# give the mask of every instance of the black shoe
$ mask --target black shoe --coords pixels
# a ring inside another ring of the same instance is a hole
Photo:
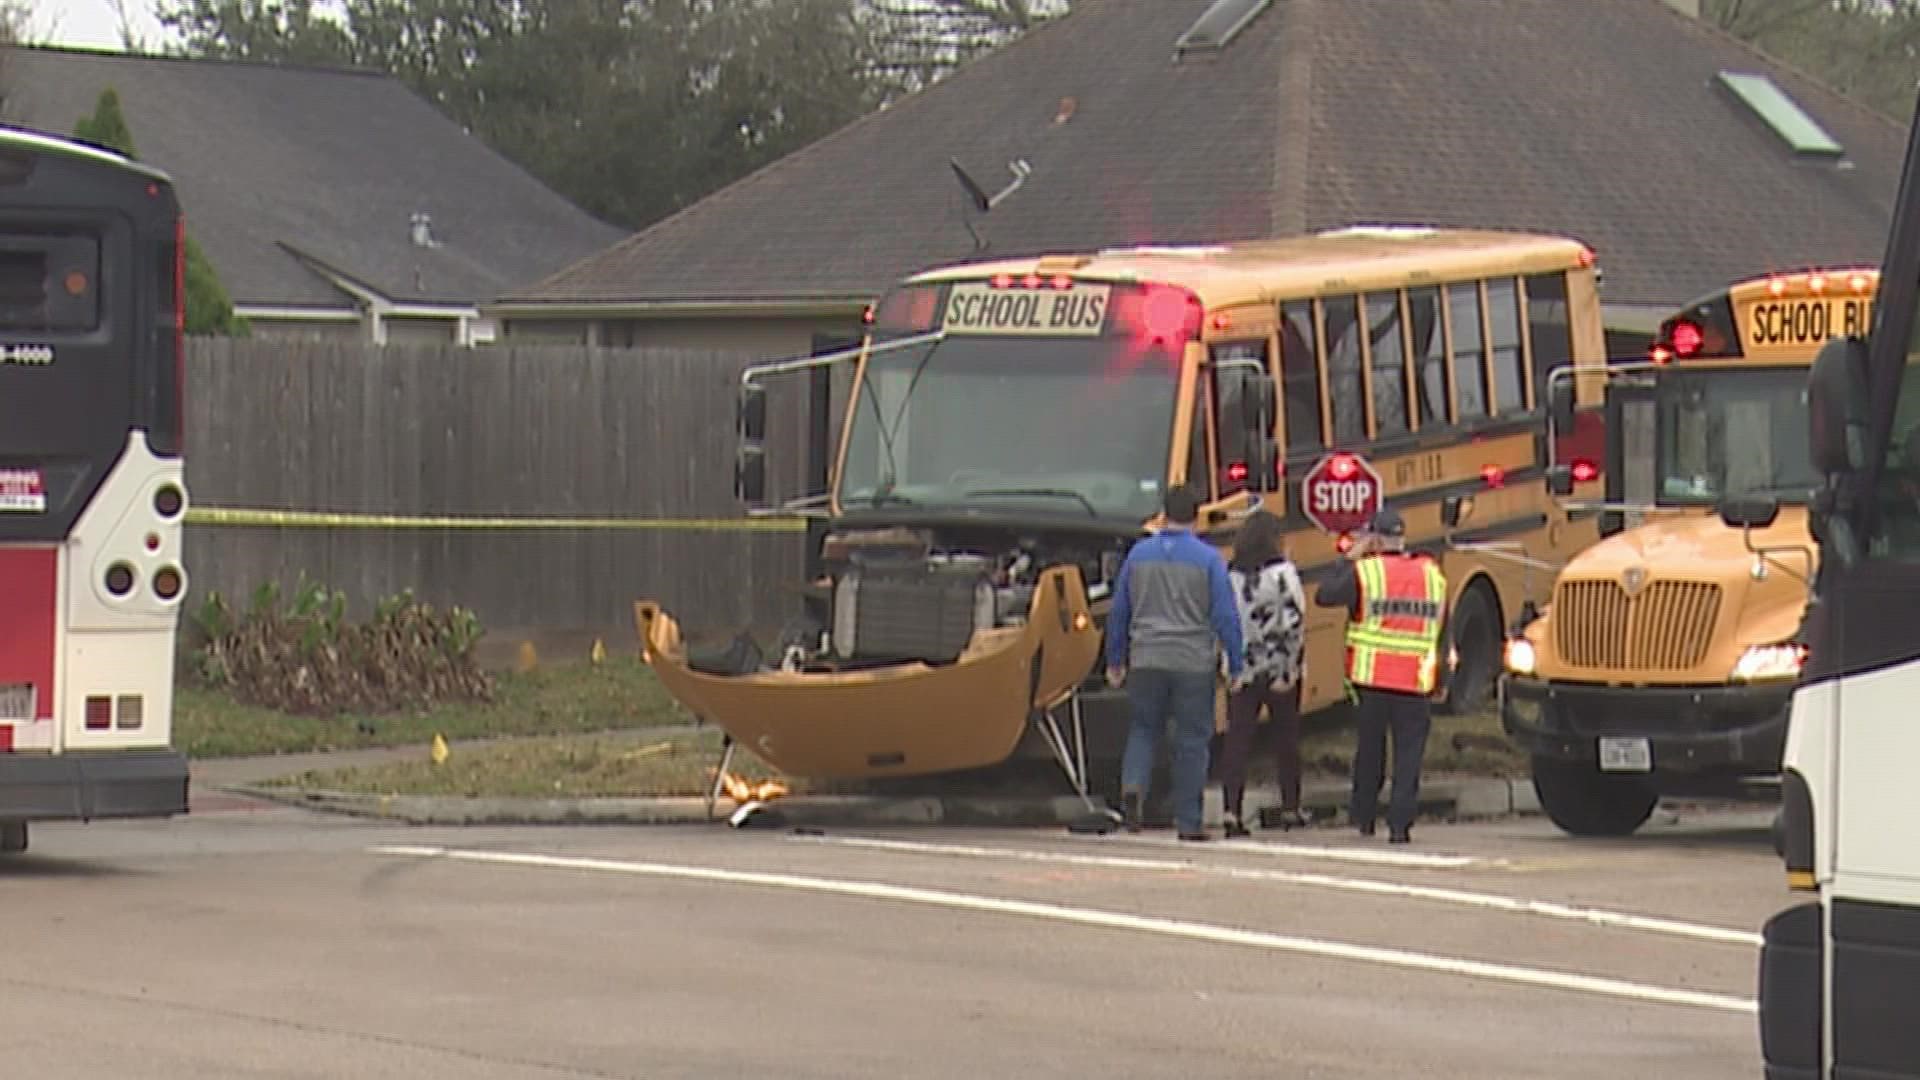
[[[1252,834],[1237,814],[1226,814],[1223,818],[1223,828],[1224,836],[1229,839],[1247,838]]]
[[[1207,842],[1211,840],[1210,834],[1203,829],[1198,831],[1180,831],[1178,834],[1178,840],[1185,842]]]
[[[1389,842],[1395,844],[1406,844],[1410,843],[1410,827],[1409,829],[1395,830],[1391,831],[1389,838]]]
[[[1359,835],[1365,837],[1373,837],[1376,833],[1376,824],[1370,821],[1356,825],[1356,829]]]
[[[1122,794],[1122,821],[1124,829],[1129,833],[1140,833],[1142,829],[1142,819],[1141,794],[1134,792]]]
[[[1279,818],[1279,828],[1290,831],[1295,828],[1308,828],[1311,820],[1307,813],[1302,810],[1296,809],[1282,812]]]

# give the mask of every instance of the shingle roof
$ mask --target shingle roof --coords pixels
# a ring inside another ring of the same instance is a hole
[[[949,155],[991,193],[1006,185],[1013,158],[1033,166],[1025,185],[973,223],[999,255],[1138,242],[1212,242],[1373,220],[1563,232],[1593,244],[1603,265],[1609,302],[1673,304],[1776,265],[1879,259],[1905,142],[1902,127],[1655,0],[1277,0],[1220,53],[1173,62],[1174,43],[1212,0],[1075,0],[1072,12],[891,108],[864,118],[600,253],[506,296],[504,302],[596,303],[868,295],[914,269],[975,255]],[[1803,162],[1714,80],[1721,69],[1766,73],[1845,146],[1847,164]]]
[[[14,46],[4,51],[8,120],[51,132],[70,133],[108,85],[116,88],[140,158],[169,172],[177,184],[190,229],[237,303],[338,306],[344,297],[294,254],[299,251],[395,301],[474,303],[587,256],[627,234],[596,220],[490,149],[391,77],[365,72],[148,57]],[[416,211],[428,212],[437,249],[412,244],[410,222]]]

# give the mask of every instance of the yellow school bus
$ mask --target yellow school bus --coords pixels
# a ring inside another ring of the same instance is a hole
[[[1370,464],[1415,546],[1443,550],[1459,662],[1448,707],[1477,709],[1490,699],[1508,621],[1529,596],[1544,600],[1556,564],[1597,538],[1593,519],[1558,515],[1543,482],[1548,460],[1540,402],[1549,369],[1605,364],[1593,252],[1573,238],[1505,232],[1367,226],[1223,246],[1135,247],[1001,259],[934,269],[905,279],[873,306],[865,340],[845,355],[779,361],[748,372],[741,407],[743,449],[736,490],[751,503],[764,498],[764,378],[844,361],[855,365],[829,491],[791,505],[816,515],[820,536],[806,617],[776,648],[703,658],[660,605],[642,600],[635,611],[647,658],[673,696],[783,772],[814,777],[880,777],[952,772],[1050,752],[1079,787],[1113,788],[1126,725],[1125,696],[1104,686],[1100,640],[1112,582],[1130,545],[1152,528],[1169,485],[1192,485],[1203,495],[1199,530],[1227,550],[1245,513],[1261,504],[1287,521],[1289,551],[1309,579],[1343,557],[1337,538],[1312,527],[1301,510],[1299,480],[1327,454]],[[1343,701],[1342,612],[1310,607],[1306,708]]]
[[[1533,780],[1544,809],[1563,830],[1576,835],[1622,835],[1637,830],[1663,795],[1740,795],[1771,789],[1777,781],[1793,684],[1806,653],[1800,635],[1817,549],[1807,529],[1807,500],[1818,481],[1807,452],[1807,372],[1819,348],[1832,337],[1866,335],[1878,286],[1878,273],[1869,267],[1829,267],[1746,279],[1686,306],[1664,321],[1647,362],[1615,369],[1606,388],[1607,469],[1605,539],[1572,559],[1559,576],[1550,605],[1507,645],[1502,711],[1504,729],[1533,759]],[[1770,495],[1783,505],[1773,524],[1748,536],[1715,514],[1719,501],[1743,495]]]

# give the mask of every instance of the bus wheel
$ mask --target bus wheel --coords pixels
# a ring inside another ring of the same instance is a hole
[[[0,854],[17,854],[25,852],[28,847],[28,826],[26,822],[0,822]]]
[[[1502,643],[1494,604],[1484,584],[1474,584],[1464,592],[1455,606],[1449,625],[1452,647],[1458,650],[1459,660],[1449,679],[1448,691],[1441,711],[1454,715],[1470,714],[1485,708],[1498,671]]]
[[[1535,757],[1532,762],[1533,783],[1543,810],[1559,829],[1576,836],[1624,836],[1632,834],[1649,818],[1658,801],[1658,793],[1637,777],[1604,775],[1591,766]]]

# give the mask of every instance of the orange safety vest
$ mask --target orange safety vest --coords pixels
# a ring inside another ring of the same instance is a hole
[[[1433,560],[1398,553],[1366,556],[1355,563],[1359,587],[1359,618],[1350,620],[1346,633],[1346,674],[1350,685],[1427,695],[1435,689],[1440,631],[1446,604],[1448,583]]]

